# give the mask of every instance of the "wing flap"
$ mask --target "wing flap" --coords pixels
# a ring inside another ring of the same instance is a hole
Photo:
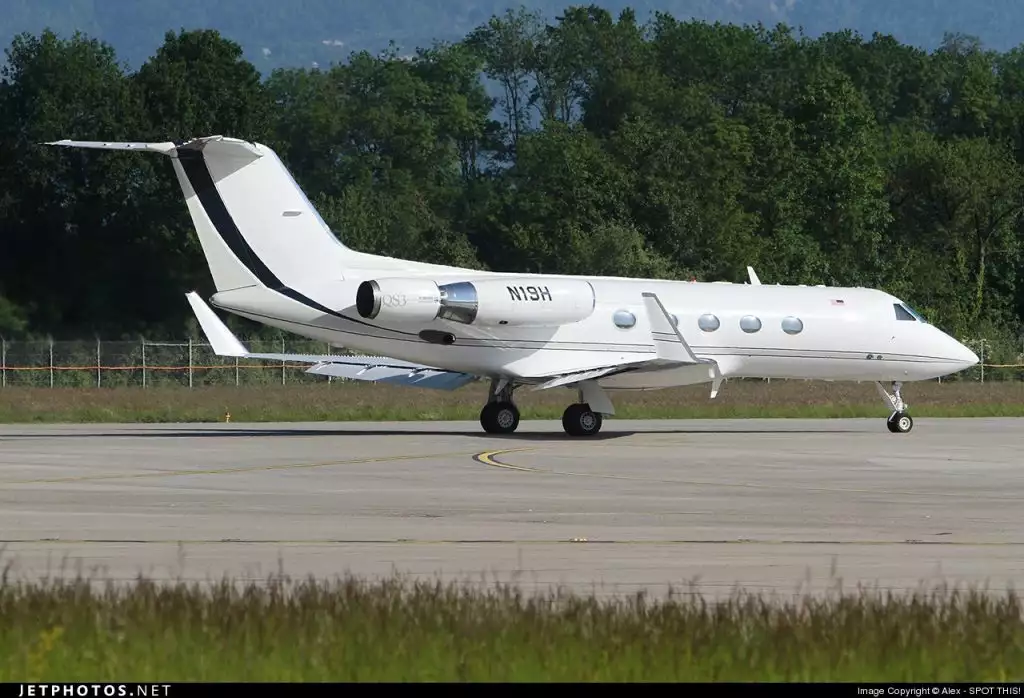
[[[625,370],[628,366],[611,366],[607,367],[562,375],[551,379],[533,388],[534,391],[544,390],[556,387],[564,386],[598,378],[613,372]]]

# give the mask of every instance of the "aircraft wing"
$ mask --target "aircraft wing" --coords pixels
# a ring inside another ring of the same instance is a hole
[[[193,291],[186,295],[203,331],[217,355],[242,358],[274,360],[313,364],[306,372],[311,374],[359,380],[389,383],[446,390],[454,390],[478,378],[474,375],[446,370],[405,361],[383,357],[323,355],[249,352],[244,346],[201,298]]]
[[[686,374],[692,374],[693,383],[712,382],[711,398],[716,397],[723,380],[722,371],[715,360],[697,357],[674,323],[670,315],[656,294],[646,292],[642,295],[649,319],[651,336],[656,352],[656,358],[613,365],[548,377],[547,381],[535,386],[533,390],[543,390],[582,383],[609,375],[633,371],[684,370]]]

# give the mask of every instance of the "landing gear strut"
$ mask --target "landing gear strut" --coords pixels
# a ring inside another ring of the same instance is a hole
[[[520,413],[513,401],[513,394],[515,386],[506,380],[492,380],[487,404],[482,408],[480,415],[480,424],[486,432],[492,434],[510,434],[516,430],[520,421]]]
[[[876,383],[876,386],[886,403],[893,411],[887,421],[887,427],[891,433],[908,433],[913,427],[913,420],[907,412],[908,407],[901,397],[901,382],[892,382],[893,391],[891,395],[880,383]]]

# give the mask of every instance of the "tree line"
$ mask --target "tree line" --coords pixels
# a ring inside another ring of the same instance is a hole
[[[110,46],[85,35],[23,34],[12,41],[0,79],[0,329],[4,336],[180,337],[189,325],[188,290],[212,291],[208,272],[169,163],[154,156],[47,148],[38,144],[62,138],[160,141],[221,133],[274,146],[340,240],[357,250],[494,270],[743,281],[751,264],[764,283],[850,285],[884,288],[917,307],[930,321],[961,338],[980,337],[1019,353],[1024,313],[1021,244],[1024,222],[1024,48],[993,52],[971,37],[951,35],[933,52],[902,44],[890,36],[838,32],[810,39],[787,28],[682,22],[662,13],[642,25],[629,9],[616,16],[594,5],[570,8],[551,20],[519,8],[494,17],[459,41],[419,49],[415,55],[352,53],[345,63],[322,69],[281,69],[262,77],[235,43],[210,30],[172,32],[136,72],[125,69]]]

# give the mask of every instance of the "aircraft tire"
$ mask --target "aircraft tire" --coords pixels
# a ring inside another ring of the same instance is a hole
[[[562,418],[563,429],[569,436],[593,436],[599,432],[603,423],[602,415],[591,411],[588,404],[575,403],[566,408]]]
[[[909,414],[902,412],[895,412],[887,419],[887,426],[890,432],[895,433],[908,433],[913,427],[913,421]]]
[[[518,427],[520,420],[520,412],[514,403],[508,402],[492,402],[485,405],[481,411],[480,422],[485,432],[493,434],[506,434],[513,433]]]

